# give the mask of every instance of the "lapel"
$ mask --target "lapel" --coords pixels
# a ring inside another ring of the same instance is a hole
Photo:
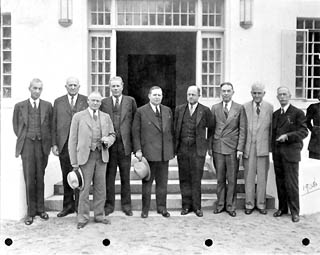
[[[72,115],[71,108],[71,106],[69,102],[68,97],[69,96],[65,95],[62,100],[64,107],[65,110],[66,108],[66,112],[70,115]]]
[[[85,102],[85,100],[83,100],[81,95],[79,93],[76,101],[75,104],[76,113],[77,112],[79,112],[82,108],[83,110],[83,105]],[[71,107],[69,103],[68,101],[70,112],[71,114]]]
[[[21,111],[23,118],[24,121],[27,126],[28,122],[28,104],[30,104],[29,101],[29,99],[25,100],[27,101],[24,101],[21,107]]]
[[[41,123],[42,124],[44,120],[46,111],[46,108],[44,102],[40,99],[39,105],[40,109]]]
[[[276,121],[277,119],[277,124],[276,126],[280,128],[281,127],[286,123],[287,119],[286,115],[287,115],[288,112],[290,107],[289,107],[286,112],[287,113],[282,114],[285,116],[281,116],[281,107],[277,112],[277,116]]]
[[[226,120],[225,124],[227,125],[232,119],[231,115],[232,116],[236,113],[236,109],[235,109],[236,107],[234,102],[232,102],[230,110],[228,114],[228,118]],[[222,113],[224,116],[223,110]]]
[[[180,109],[179,117],[178,122],[178,127],[179,131],[178,129],[178,134],[180,134],[181,127],[182,125],[182,121],[185,114],[188,108],[188,104],[184,104]]]
[[[83,120],[84,118],[84,120],[90,128],[91,130],[92,128],[92,122],[93,120],[88,109],[86,109],[84,116]]]
[[[224,113],[223,108],[223,103],[222,101],[219,105],[218,112],[218,114],[223,121],[225,123],[226,123],[226,119],[227,120]]]
[[[166,129],[167,125],[167,123],[169,122],[165,121],[164,117],[166,116],[170,116],[169,115],[168,113],[164,114],[164,111],[168,111],[162,106],[164,105],[160,105],[160,112],[162,120],[162,131]]]
[[[203,112],[202,108],[198,102],[197,108],[195,109],[196,111],[196,125],[197,127],[199,123],[202,118]]]
[[[250,103],[246,105],[245,104],[245,108],[247,116],[247,121],[248,123],[252,123],[253,111],[253,104],[251,100],[251,103]]]
[[[127,112],[128,107],[128,103],[129,103],[127,99],[123,94],[122,96],[122,100],[120,106],[121,112],[120,116],[121,120],[120,118],[120,123],[122,123]]]
[[[266,119],[266,113],[267,107],[266,109],[266,104],[262,102],[262,105],[260,107],[260,114],[259,119],[261,121],[259,121],[257,126],[257,130],[259,130],[259,129],[263,122],[264,123]]]
[[[161,131],[161,126],[160,128],[159,122],[149,102],[148,105],[146,108],[146,110],[147,116],[152,123]],[[161,116],[163,113],[163,107],[162,109],[160,104],[160,106]]]

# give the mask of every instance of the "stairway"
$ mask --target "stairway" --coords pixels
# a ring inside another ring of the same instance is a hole
[[[181,196],[179,184],[179,178],[177,162],[176,159],[171,160],[169,164],[168,190],[167,201],[167,208],[170,210],[181,210]],[[215,174],[209,171],[207,165],[205,165],[202,181],[202,208],[213,210],[213,204],[216,200],[217,180]],[[142,183],[138,176],[134,172],[132,167],[131,170],[131,190],[132,208],[134,211],[141,210],[142,205],[141,198]],[[47,211],[58,211],[62,209],[63,201],[63,188],[62,181],[61,181],[54,185],[54,192],[53,196],[49,197],[45,200],[45,206]],[[237,188],[237,209],[244,209],[245,200],[244,172],[243,167],[241,167],[238,173]],[[121,210],[120,193],[120,177],[118,171],[116,178],[116,183],[115,187],[116,197],[115,210]],[[267,195],[267,209],[275,209],[275,198]],[[152,198],[150,210],[156,210],[155,191],[155,181],[152,188]],[[92,187],[90,193],[91,209],[92,207]]]

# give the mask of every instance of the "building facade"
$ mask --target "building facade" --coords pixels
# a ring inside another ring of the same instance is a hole
[[[26,99],[29,95],[28,87],[31,79],[37,77],[43,81],[44,87],[41,98],[53,103],[54,99],[66,93],[64,86],[66,78],[70,76],[78,77],[81,85],[80,93],[87,94],[94,90],[99,90],[104,97],[109,95],[109,77],[116,75],[122,76],[125,84],[124,93],[136,98],[138,106],[146,103],[148,88],[155,84],[161,86],[164,91],[163,103],[172,108],[186,101],[186,92],[189,85],[195,84],[201,87],[201,102],[209,107],[220,100],[219,84],[224,81],[233,82],[235,89],[234,100],[241,103],[251,100],[250,87],[253,82],[259,81],[265,84],[267,93],[265,99],[273,103],[275,108],[279,107],[276,97],[276,88],[281,85],[288,86],[292,93],[292,103],[303,109],[315,102],[320,89],[320,1],[314,0],[166,0],[27,0],[2,0],[1,5],[1,205],[3,217],[19,218],[23,209],[24,193],[21,160],[14,158],[14,149],[15,137],[12,130],[12,117],[13,107],[16,102]],[[53,183],[61,179],[58,160],[51,154],[46,175],[46,196],[52,195]],[[6,196],[7,192],[12,193],[14,198],[9,200]],[[12,206],[4,210],[8,203]],[[14,188],[11,182],[16,182]]]

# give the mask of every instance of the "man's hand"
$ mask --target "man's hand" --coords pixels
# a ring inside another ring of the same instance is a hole
[[[243,155],[243,152],[241,151],[237,151],[237,159],[241,159]]]
[[[105,137],[105,136],[101,138],[101,142],[104,147],[104,149],[107,149],[109,146],[108,141],[108,137]]]
[[[209,149],[208,152],[209,156],[211,156],[212,158],[213,154],[213,153],[211,149]]]
[[[58,147],[57,145],[53,145],[52,150],[52,152],[55,156],[59,156],[59,152]]]
[[[140,162],[142,159],[142,155],[143,157],[141,150],[140,150],[136,152],[135,155],[139,160]]]
[[[73,167],[73,171],[80,169],[78,168],[80,167],[76,165],[74,166]]]
[[[282,142],[280,143],[287,141],[288,139],[288,138],[287,134],[284,134],[280,136],[275,140],[278,142]]]

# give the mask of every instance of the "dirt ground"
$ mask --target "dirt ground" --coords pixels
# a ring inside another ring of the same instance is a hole
[[[205,210],[202,218],[196,217],[193,213],[182,217],[179,211],[171,211],[171,218],[165,218],[151,211],[147,219],[140,218],[140,212],[134,210],[134,216],[128,217],[120,212],[116,212],[107,217],[111,220],[111,225],[106,225],[94,223],[93,218],[85,228],[78,230],[76,226],[76,220],[75,213],[64,218],[56,218],[56,212],[49,212],[50,218],[47,222],[37,217],[31,226],[26,226],[23,221],[1,221],[1,245],[0,250],[1,254],[126,254],[247,254],[320,254],[320,213],[300,217],[300,223],[292,223],[290,215],[288,215],[275,219],[272,215],[275,210],[269,210],[267,215],[260,215],[256,210],[250,215],[245,215],[242,210],[237,210],[237,217],[233,218],[225,213],[214,215],[210,210]],[[6,243],[10,243],[11,238],[12,243],[9,247]]]

